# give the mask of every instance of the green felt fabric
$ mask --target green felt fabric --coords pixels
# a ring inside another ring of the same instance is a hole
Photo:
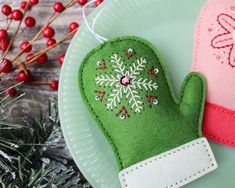
[[[99,126],[111,144],[121,170],[139,162],[159,154],[196,139],[202,136],[201,126],[204,108],[206,88],[206,82],[203,76],[198,73],[190,73],[185,80],[182,87],[182,94],[180,99],[176,98],[166,69],[160,56],[155,47],[147,41],[138,37],[130,36],[110,40],[102,44],[90,52],[81,64],[79,72],[79,85],[82,96],[89,110]]]

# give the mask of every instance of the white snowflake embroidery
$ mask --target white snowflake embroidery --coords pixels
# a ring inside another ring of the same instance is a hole
[[[152,80],[145,78],[141,77],[140,75],[148,63],[146,59],[141,57],[135,61],[129,69],[125,66],[121,56],[117,54],[113,54],[111,57],[111,62],[115,73],[110,75],[106,74],[97,76],[95,80],[97,85],[105,87],[111,87],[113,88],[112,92],[107,100],[107,109],[112,110],[125,98],[127,99],[130,106],[135,112],[140,113],[143,111],[143,101],[142,101],[138,91],[139,90],[153,91],[158,89],[157,83]]]

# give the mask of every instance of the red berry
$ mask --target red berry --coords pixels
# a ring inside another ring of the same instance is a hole
[[[23,49],[23,52],[27,53],[31,51],[32,50],[32,46],[29,41],[25,41],[21,43],[20,48],[22,51]]]
[[[30,53],[28,54],[27,54],[25,58],[27,62],[30,58],[31,60],[31,57],[34,55]]]
[[[85,5],[88,1],[86,0],[77,0],[77,3],[81,5],[81,6]]]
[[[12,71],[13,66],[11,61],[7,59],[2,59],[0,62],[0,73],[8,73]]]
[[[32,80],[32,75],[30,71],[28,70],[26,70],[26,72],[22,70],[18,72],[17,77],[18,81],[25,82]]]
[[[21,10],[17,9],[13,10],[12,13],[11,18],[16,21],[22,20],[24,15],[23,14]]]
[[[5,52],[10,44],[10,41],[6,40],[8,39],[3,39],[1,43],[1,47],[2,51],[4,51]]]
[[[79,24],[75,22],[71,22],[73,23],[70,23],[69,28],[70,32],[71,32],[78,28],[79,26]]]
[[[0,40],[6,39],[8,35],[8,34],[7,30],[4,29],[0,29]]]
[[[55,44],[56,44],[56,40],[52,38],[49,38],[46,45],[48,46],[46,47],[49,47]]]
[[[5,16],[9,16],[12,12],[12,8],[10,6],[5,4],[5,5],[2,6],[2,12]]]
[[[55,2],[54,5],[54,11],[60,13],[64,11],[65,9],[64,5],[60,2]]]
[[[43,30],[43,36],[46,38],[52,38],[54,36],[55,32],[53,28],[48,26]]]
[[[96,0],[95,5],[97,7],[104,1],[102,0]]]
[[[48,57],[46,53],[44,54],[42,54],[42,55],[38,57],[36,61],[38,62],[36,63],[42,64],[46,63],[48,61]]]
[[[57,80],[53,80],[53,82],[52,80],[50,84],[49,84],[51,88],[52,89],[56,91],[58,90],[59,81]]]
[[[21,9],[25,10],[27,6],[27,2],[26,1],[22,1],[20,4]]]
[[[61,66],[62,65],[64,60],[65,54],[61,54],[58,58],[58,62]]]
[[[36,23],[36,21],[33,17],[29,16],[30,17],[26,17],[24,21],[26,26],[30,28],[34,27]]]
[[[39,0],[30,0],[29,2],[31,6],[35,5],[39,3]]]
[[[6,90],[5,94],[9,97],[13,97],[17,94],[17,90],[14,88],[10,88]]]

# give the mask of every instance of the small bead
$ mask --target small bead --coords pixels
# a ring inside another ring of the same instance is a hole
[[[122,77],[120,82],[121,82],[122,85],[126,86],[130,84],[131,82],[131,78],[127,76],[123,76],[125,77]]]

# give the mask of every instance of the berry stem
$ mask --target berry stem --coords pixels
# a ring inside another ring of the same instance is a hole
[[[58,45],[70,39],[71,39],[78,29],[78,28],[76,29],[71,32],[67,34],[59,41],[52,45],[41,50],[36,53],[24,63],[27,64],[25,65],[30,64],[33,62],[39,57],[43,54],[47,52]]]
[[[52,83],[52,81],[34,81],[24,82],[20,82],[17,80],[4,80],[4,83],[8,83],[15,84],[11,87],[7,89],[16,88],[18,86],[23,85],[21,84],[36,85],[48,85]],[[0,95],[4,93],[5,91],[1,92],[0,91]]]
[[[15,38],[16,38],[19,31],[21,25],[23,21],[23,19],[21,19],[18,24],[17,28],[10,41],[10,44],[8,46],[6,51],[4,52],[3,57],[4,59],[8,53],[10,48],[12,47],[14,40],[15,42]],[[27,0],[27,4],[25,10],[23,12],[23,17],[24,17],[26,13],[29,9],[29,0]],[[10,28],[10,23],[9,26]],[[11,21],[10,22],[11,24]]]
[[[15,81],[13,82],[18,82],[12,86],[7,89],[10,89],[15,88],[23,84],[23,82],[19,82]],[[0,94],[1,96],[4,92],[5,94],[5,91],[1,91],[3,92],[0,92]],[[7,82],[8,82],[8,81],[7,80]]]
[[[12,64],[13,63],[24,53],[24,50],[30,45],[31,45],[38,40],[39,40],[40,36],[45,28],[49,26],[64,12],[66,11],[64,11],[60,13],[53,13],[50,17],[48,21],[39,31],[33,38],[29,43],[28,46],[25,47],[25,49],[23,49],[18,52],[12,60]],[[67,0],[67,2],[65,6],[65,10],[71,7],[77,3],[72,1],[74,0]],[[37,59],[37,58],[33,60],[33,61]],[[41,53],[40,54],[41,56]]]
[[[52,83],[48,81],[35,81],[33,82],[29,82],[26,84],[35,85],[48,85]]]
[[[5,107],[10,104],[16,101],[26,95],[25,93],[24,93],[20,95],[15,98],[2,106],[3,107]]]
[[[10,27],[12,22],[12,19],[9,19],[7,16],[6,29],[7,31]]]

